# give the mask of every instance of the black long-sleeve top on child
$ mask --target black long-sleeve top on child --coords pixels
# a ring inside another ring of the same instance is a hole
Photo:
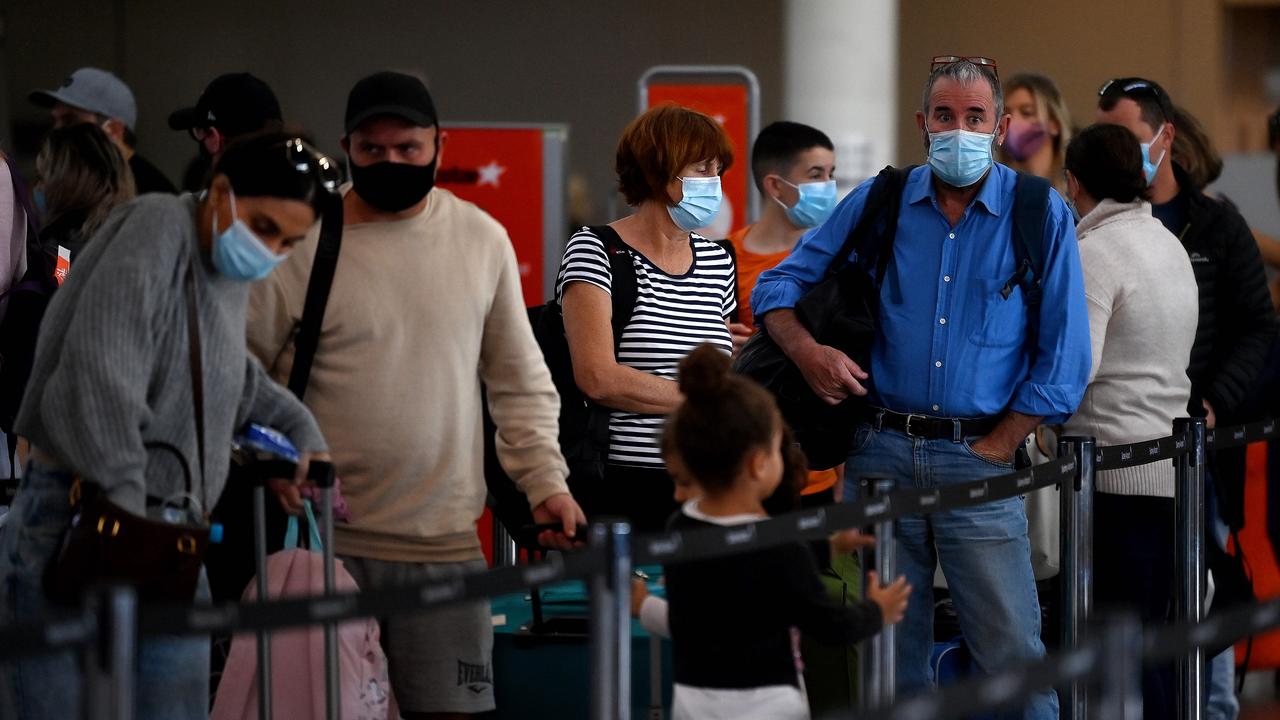
[[[844,608],[829,597],[822,583],[810,548],[798,543],[741,554],[665,567],[676,684],[706,688],[733,689],[798,684],[790,629],[797,626],[807,637],[832,644],[850,644],[874,635],[883,626],[880,608],[868,599]],[[687,506],[670,521],[671,530],[694,530],[715,526]]]

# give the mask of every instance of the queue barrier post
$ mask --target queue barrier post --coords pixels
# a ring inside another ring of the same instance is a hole
[[[336,592],[336,566],[334,530],[335,473],[332,464],[312,461],[314,468],[312,474],[321,493],[321,531],[324,542],[322,551],[323,563],[324,594],[327,598]],[[324,626],[326,713],[326,720],[338,720],[341,704],[341,689],[339,677],[338,626],[333,622],[326,622]]]
[[[1176,563],[1175,620],[1182,623],[1197,623],[1203,618],[1206,579],[1204,553],[1204,512],[1206,457],[1206,421],[1202,418],[1180,418],[1174,421],[1173,437],[1184,441],[1186,452],[1175,460],[1175,541]],[[1201,720],[1204,697],[1203,679],[1205,666],[1203,649],[1197,648],[1178,661],[1178,717],[1182,720]]]
[[[518,564],[518,551],[517,546],[504,525],[495,517],[492,524],[493,567],[511,567]]]
[[[896,680],[896,645],[895,626],[890,625],[863,642],[861,657],[865,659],[861,664],[861,703],[865,709],[887,708],[894,703]],[[875,523],[874,530],[876,541],[874,552],[874,566],[883,582],[890,583],[897,576],[896,561],[895,524],[892,519]],[[885,475],[869,474],[859,479],[863,498],[869,501],[888,497],[896,488],[896,479]],[[864,567],[863,587],[865,596],[870,579]]]
[[[86,610],[96,621],[95,639],[85,646],[84,679],[84,716],[90,720],[132,720],[135,713],[135,696],[136,676],[138,599],[135,591],[128,586],[114,585],[99,589],[88,596]]]
[[[1059,439],[1058,457],[1073,456],[1077,465],[1073,482],[1060,486],[1060,511],[1061,641],[1062,648],[1078,648],[1083,641],[1085,628],[1092,611],[1093,583],[1093,501],[1095,470],[1096,439],[1092,437],[1069,436]],[[1087,685],[1077,682],[1064,689],[1061,712],[1062,720],[1085,720],[1088,702]]]
[[[265,602],[269,596],[269,588],[265,569],[267,565],[266,514],[266,496],[265,477],[255,477],[253,492],[254,520],[255,525],[254,536],[256,579],[256,596],[259,602]],[[271,651],[271,633],[265,629],[259,629],[256,633],[258,696],[258,720],[272,720]]]
[[[1095,717],[1117,720],[1141,720],[1143,716],[1143,704],[1141,680],[1141,672],[1143,661],[1143,638],[1141,621],[1135,613],[1126,613],[1113,617],[1101,625],[1099,649],[1101,667],[1098,699],[1095,709]]]
[[[628,522],[620,520],[595,521],[590,527],[588,551],[605,553],[605,564],[602,570],[592,574],[588,581],[590,592],[590,632],[589,649],[591,665],[590,717],[594,720],[631,720],[631,656],[630,579],[632,574],[631,555],[631,528]]]

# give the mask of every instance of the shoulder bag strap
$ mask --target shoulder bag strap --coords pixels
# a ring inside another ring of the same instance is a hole
[[[312,266],[299,328],[294,340],[295,353],[288,383],[289,390],[300,400],[304,398],[317,349],[328,299],[331,291],[341,246],[343,227],[343,204],[341,195],[332,194],[326,204],[315,257]]]
[[[1013,246],[1018,268],[1001,294],[1007,298],[1015,284],[1021,286],[1028,313],[1028,345],[1033,348],[1038,344],[1039,314],[1042,296],[1042,282],[1044,266],[1044,228],[1051,185],[1046,179],[1019,172],[1015,188],[1013,207]]]
[[[737,291],[737,276],[738,278],[737,266],[736,249],[732,241],[728,239],[713,240],[713,242],[725,250],[729,257],[732,270],[732,276],[734,280],[732,291],[736,297]],[[741,312],[739,303],[735,303],[734,309],[728,316],[729,323],[739,323],[741,320]]]
[[[200,472],[202,512],[208,514],[212,509],[208,504],[205,493],[207,485],[205,471],[204,379],[199,319],[199,299],[195,276],[195,266],[199,259],[194,255],[186,271],[186,294],[188,339],[190,370],[192,386],[193,408],[197,439],[198,465]],[[189,477],[187,491],[191,492]]]
[[[901,168],[886,166],[877,176],[869,191],[859,220],[850,230],[842,246],[833,259],[826,273],[827,278],[838,274],[847,264],[850,256],[855,249],[859,250],[860,263],[876,262],[877,281],[881,278],[892,254],[892,242],[896,227],[897,213],[903,188],[910,173],[916,166]],[[867,247],[867,242],[872,233],[877,233],[875,247]]]
[[[621,341],[623,330],[630,321],[637,299],[637,280],[630,249],[613,228],[607,225],[600,225],[587,228],[601,240],[610,263],[613,342],[616,357]]]

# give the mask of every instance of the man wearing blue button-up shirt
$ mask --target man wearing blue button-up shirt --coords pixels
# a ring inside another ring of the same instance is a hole
[[[789,259],[761,276],[750,301],[757,314],[818,395],[833,404],[851,395],[867,395],[874,412],[856,432],[846,471],[846,499],[858,496],[851,484],[868,473],[889,474],[903,487],[938,487],[1010,472],[1017,449],[1039,422],[1062,422],[1074,412],[1084,393],[1091,364],[1088,319],[1072,215],[1059,195],[1050,191],[1043,236],[1042,302],[1031,311],[1015,279],[1018,263],[1012,233],[1016,173],[991,161],[992,146],[1003,141],[1008,124],[993,61],[936,59],[916,121],[929,150],[929,164],[913,170],[904,186],[892,256],[881,287],[880,326],[868,373],[835,348],[818,345],[791,309],[817,283],[861,215],[872,181],[857,187],[826,223],[804,237]],[[1041,657],[1040,620],[1022,500],[1015,499],[903,519],[897,525],[898,560],[909,582],[917,589],[898,634],[898,690],[909,693],[929,687],[934,613],[929,591],[937,562],[941,561],[967,642],[980,669],[990,672]],[[1020,717],[1057,718],[1057,696],[1048,688],[1031,700]],[[1027,314],[1037,312],[1038,331]]]

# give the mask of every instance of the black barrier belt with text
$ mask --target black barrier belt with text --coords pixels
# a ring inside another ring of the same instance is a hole
[[[872,720],[949,720],[974,716],[997,709],[1015,707],[1024,703],[1034,694],[1047,688],[1098,679],[1103,671],[1102,650],[1097,637],[1090,637],[1078,648],[996,674],[969,679],[928,694],[906,698],[887,708],[869,715]],[[1161,663],[1187,656],[1198,648],[1228,646],[1241,639],[1280,627],[1280,600],[1274,600],[1264,604],[1236,609],[1198,623],[1145,628],[1141,654],[1144,664]],[[843,714],[826,716],[823,720],[847,717]]]
[[[1008,499],[1073,478],[1076,471],[1075,457],[1068,457],[996,477],[934,488],[911,488],[896,490],[886,495],[795,512],[751,524],[652,534],[634,538],[632,557],[636,565],[669,564],[708,559],[802,541],[823,539],[834,531],[865,526],[902,517],[949,510]]]
[[[604,554],[591,548],[585,552],[553,555],[551,561],[527,566],[501,568],[421,585],[381,588],[375,593],[353,593],[212,606],[144,606],[139,620],[143,634],[202,634],[288,627],[412,613],[436,606],[522,592],[529,587],[586,577],[605,568]],[[934,488],[903,488],[885,495],[795,512],[747,525],[635,536],[631,554],[635,564],[674,564],[764,549],[800,541],[821,539],[838,530],[866,526],[911,515],[927,514],[1004,500],[1071,480],[1077,473],[1075,457],[1064,457],[1030,468],[990,478]],[[0,644],[7,656],[84,644],[96,625],[91,618],[52,615],[43,623],[26,623],[21,627],[0,630]],[[1095,470],[1111,470],[1178,458],[1186,453],[1184,438],[1166,437],[1127,445],[1098,448],[1095,458]],[[1220,449],[1280,437],[1275,419],[1206,433],[1206,442]]]
[[[1095,450],[1095,471],[1103,471],[1134,467],[1177,458],[1186,453],[1186,438],[1164,437],[1152,440],[1125,445],[1101,447]]]
[[[86,613],[51,614],[39,622],[27,622],[0,629],[0,661],[44,652],[82,647],[94,639],[97,631],[97,623],[93,616]]]
[[[550,555],[547,561],[524,566],[503,567],[424,584],[380,587],[375,591],[336,594],[326,597],[302,597],[257,603],[193,606],[160,606],[143,608],[138,621],[144,635],[176,635],[222,633],[336,622],[369,617],[381,618],[410,613],[434,607],[523,592],[529,588],[568,580],[583,579],[604,569],[604,557],[599,551]]]
[[[1223,449],[1241,446],[1261,441],[1280,438],[1275,418],[1244,425],[1211,430],[1206,433],[1206,447],[1213,449]]]

